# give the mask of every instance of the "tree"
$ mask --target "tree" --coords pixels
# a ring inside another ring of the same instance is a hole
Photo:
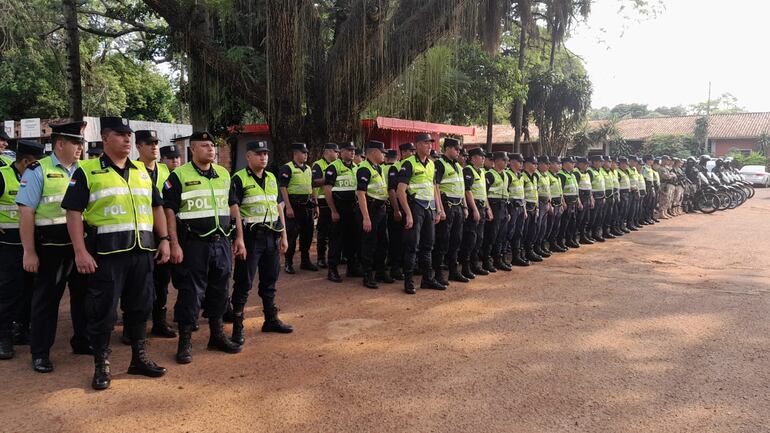
[[[701,145],[695,140],[692,135],[656,135],[649,138],[644,144],[641,151],[646,154],[659,155],[666,155],[674,157],[684,158],[698,154]]]
[[[78,5],[76,0],[63,0],[63,11],[64,25],[66,36],[67,58],[66,69],[68,77],[69,91],[68,93],[70,105],[69,110],[69,116],[76,120],[82,120],[83,116],[83,101],[80,58],[80,36],[78,26]]]
[[[710,101],[707,101],[690,106],[690,110],[693,114],[701,116],[709,114],[732,114],[745,112],[744,108],[739,106],[737,98],[727,91],[717,98]]]
[[[630,103],[632,104],[619,104],[612,108],[610,111],[611,116],[622,119],[627,118],[635,118],[646,117],[650,113],[646,104]]]
[[[757,139],[758,151],[762,156],[768,157],[770,150],[770,133],[767,131],[763,131]]]

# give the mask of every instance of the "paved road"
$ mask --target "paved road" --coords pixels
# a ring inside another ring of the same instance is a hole
[[[687,215],[602,245],[591,246],[549,259],[545,264],[488,277],[469,286],[454,285],[445,293],[422,291],[416,296],[404,296],[396,285],[370,292],[357,284],[333,285],[318,274],[282,278],[279,291],[284,318],[298,329],[290,336],[259,334],[258,308],[253,301],[248,311],[247,345],[243,353],[235,356],[205,351],[207,329],[194,335],[194,364],[179,367],[173,363],[175,341],[152,340],[152,356],[170,370],[161,380],[131,378],[124,373],[130,356],[127,348],[116,345],[111,362],[116,376],[111,390],[97,393],[89,389],[92,360],[65,353],[70,328],[64,312],[54,358],[58,371],[46,376],[31,372],[28,355],[0,363],[3,397],[0,401],[0,431],[125,432],[150,431],[353,432],[770,432],[770,324],[770,229],[770,191],[759,191],[755,198],[738,210],[710,215]]]

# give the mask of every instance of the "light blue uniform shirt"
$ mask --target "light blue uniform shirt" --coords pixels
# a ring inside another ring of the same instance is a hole
[[[43,187],[43,170],[39,167],[33,170],[27,169],[22,176],[19,191],[16,198],[16,203],[33,209],[37,208],[41,199]],[[50,156],[54,165],[70,178],[78,167],[77,163],[73,164],[69,169],[65,168],[60,162],[53,152]]]

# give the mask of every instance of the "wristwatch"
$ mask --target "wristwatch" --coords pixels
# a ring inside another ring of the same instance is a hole
[[[159,240],[160,241],[166,240],[170,242],[171,240],[171,236],[167,235],[167,236],[160,237]]]

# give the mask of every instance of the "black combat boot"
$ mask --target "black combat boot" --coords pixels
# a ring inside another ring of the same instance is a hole
[[[440,266],[439,270],[435,270],[435,275],[434,277],[435,281],[444,286],[448,286],[449,282],[445,276],[444,272],[443,271]]]
[[[302,256],[301,260],[300,269],[304,270],[313,271],[317,271],[320,269],[315,265],[313,264],[308,253],[303,253]]]
[[[95,351],[94,361],[95,369],[91,385],[94,390],[104,390],[110,387],[111,380],[111,376],[109,359],[110,349],[108,348],[102,348]]]
[[[392,278],[388,271],[384,269],[380,269],[382,270],[377,271],[375,275],[375,277],[376,281],[381,282],[387,284],[391,284],[395,282],[394,278]]]
[[[447,286],[440,283],[434,277],[434,273],[433,269],[425,267],[423,270],[421,281],[420,288],[426,289],[441,290],[446,290]]]
[[[166,372],[165,368],[157,365],[157,364],[148,358],[146,351],[146,340],[140,339],[132,342],[132,358],[127,373],[131,375],[139,375],[156,378],[163,376]]]
[[[553,241],[549,241],[550,247],[549,245],[549,250],[553,252],[560,253],[568,252],[567,251],[567,249],[562,247],[555,240]]]
[[[462,274],[459,269],[459,265],[456,263],[449,265],[449,272],[448,277],[449,281],[467,283],[471,280]]]
[[[273,304],[267,303],[263,310],[265,320],[262,327],[262,332],[279,333],[287,334],[293,332],[293,327],[282,322],[278,317],[278,308]]]
[[[543,261],[543,257],[536,253],[534,249],[529,247],[526,251],[526,255],[525,256],[528,261],[533,262],[541,262]]]
[[[296,272],[292,262],[286,262],[284,266],[284,272],[287,274],[295,274]]]
[[[471,272],[476,275],[479,276],[485,276],[489,275],[489,272],[482,267],[479,262],[475,260],[471,262]]]
[[[465,260],[462,264],[461,272],[462,276],[463,276],[469,280],[475,279],[476,275],[472,272],[470,262]]]
[[[530,266],[530,261],[525,258],[518,252],[512,256],[512,265],[515,266],[523,267]]]
[[[508,272],[512,271],[512,267],[505,263],[503,261],[501,256],[499,256],[494,259],[493,266],[497,269],[503,271]]]
[[[390,276],[395,280],[400,281],[404,280],[404,276],[403,271],[400,267],[396,266],[391,266],[390,271]]]
[[[580,244],[578,242],[577,243],[573,237],[569,237],[565,244],[565,246],[569,247],[570,248],[580,248]]]
[[[343,281],[341,276],[339,274],[336,266],[329,266],[327,275],[327,279],[332,282],[339,283]]]
[[[482,260],[481,265],[484,270],[490,273],[496,273],[497,271],[496,267],[493,264],[492,258],[488,256]]]
[[[241,346],[245,343],[244,326],[244,306],[235,306],[233,309],[233,327],[231,340]]]
[[[551,256],[551,254],[544,251],[541,246],[540,244],[535,244],[532,250],[534,253],[538,255],[542,259],[547,258]],[[533,260],[528,256],[526,257],[531,260]]]
[[[177,352],[175,357],[178,364],[188,364],[192,362],[192,339],[193,325],[179,324],[179,336]]]
[[[14,358],[15,353],[13,345],[13,340],[12,335],[10,331],[0,331],[0,360],[5,360]]]
[[[208,350],[215,350],[233,354],[238,353],[242,350],[242,347],[232,341],[224,334],[223,323],[220,318],[209,318],[210,338],[207,347]]]
[[[162,308],[157,311],[153,311],[153,325],[151,329],[151,334],[158,337],[165,338],[176,338],[177,334],[168,324],[166,319],[167,315],[167,308]]]
[[[29,345],[29,325],[17,322],[13,322],[12,327],[12,339],[14,345]]]
[[[617,237],[610,233],[609,228],[605,228],[602,233],[602,237],[606,239],[614,239]]]
[[[404,289],[405,293],[412,295],[416,294],[416,289],[414,285],[412,274],[411,272],[405,272],[403,273],[404,279]]]
[[[363,285],[368,288],[371,289],[378,289],[379,287],[376,280],[375,273],[374,271],[366,271],[364,274],[363,281]]]

